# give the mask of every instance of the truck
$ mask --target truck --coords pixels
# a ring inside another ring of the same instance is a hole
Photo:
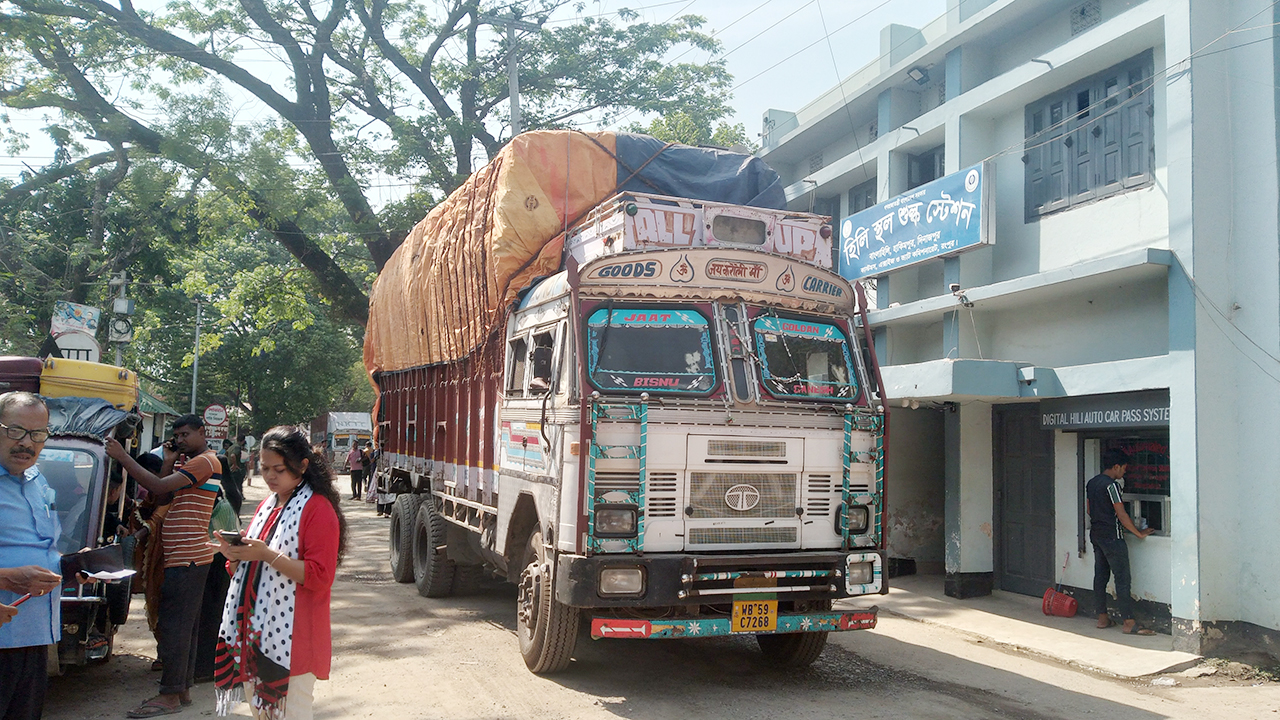
[[[311,424],[311,439],[314,444],[323,446],[326,459],[335,470],[347,470],[346,457],[353,445],[360,445],[372,439],[372,419],[370,413],[360,412],[329,412],[316,417]]]
[[[805,666],[819,657],[830,633],[875,627],[878,609],[864,598],[886,592],[884,515],[885,401],[867,330],[863,290],[833,273],[829,217],[786,211],[775,173],[756,158],[720,151],[663,144],[640,135],[526,132],[420,222],[374,283],[364,358],[375,386],[380,490],[396,493],[389,530],[391,574],[431,599],[467,591],[486,570],[517,585],[518,647],[530,671],[549,674],[569,667],[581,629],[594,640],[687,638],[752,634],[766,659],[784,666]],[[550,218],[521,215],[549,206]]]

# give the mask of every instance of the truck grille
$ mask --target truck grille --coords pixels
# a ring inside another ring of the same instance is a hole
[[[689,528],[688,533],[689,544],[694,545],[743,544],[752,543],[795,543],[797,536],[797,529],[793,527],[765,528],[716,528]]]
[[[649,472],[647,478],[646,497],[647,511],[646,516],[650,518],[673,518],[677,516],[678,475],[673,472]]]
[[[727,440],[709,440],[707,444],[707,454],[711,456],[732,457],[786,457],[787,446],[785,442],[773,441]]]
[[[795,516],[797,498],[796,491],[796,475],[791,473],[755,473],[691,472],[690,476],[689,503],[691,518],[789,518]],[[735,510],[726,501],[726,494],[737,485],[748,485],[758,493],[759,501],[754,507],[744,510]]]
[[[833,501],[832,492],[838,485],[833,488],[834,478],[829,474],[810,474],[807,478],[807,486],[806,516],[813,516],[824,517],[830,514]]]

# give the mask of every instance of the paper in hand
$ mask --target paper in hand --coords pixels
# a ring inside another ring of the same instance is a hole
[[[126,569],[115,571],[102,571],[90,573],[84,573],[90,578],[106,582],[116,582],[124,579],[136,574],[136,570]]]

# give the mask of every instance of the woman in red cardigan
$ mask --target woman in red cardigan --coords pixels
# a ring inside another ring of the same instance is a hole
[[[226,715],[233,704],[248,697],[256,718],[276,720],[311,720],[315,680],[328,679],[331,657],[330,597],[336,569],[345,549],[346,527],[331,469],[297,428],[282,426],[269,430],[262,439],[260,452],[261,472],[271,493],[259,506],[241,544],[233,545],[218,537],[219,550],[230,559],[231,585],[223,611],[215,669],[215,679],[218,715]]]

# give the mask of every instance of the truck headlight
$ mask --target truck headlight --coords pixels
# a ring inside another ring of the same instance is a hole
[[[852,585],[861,585],[871,583],[874,577],[873,568],[873,563],[869,562],[862,562],[860,563],[850,563],[847,567],[847,582]]]
[[[867,531],[870,517],[869,508],[863,505],[856,505],[848,508],[846,512],[846,526],[848,527],[850,534],[862,534]]]
[[[612,505],[608,506],[596,506],[595,513],[594,533],[596,537],[607,538],[613,538],[634,537],[637,533],[638,508],[633,505],[623,506]]]
[[[645,588],[643,569],[639,567],[612,567],[602,569],[599,576],[598,591],[600,595],[642,595]]]

